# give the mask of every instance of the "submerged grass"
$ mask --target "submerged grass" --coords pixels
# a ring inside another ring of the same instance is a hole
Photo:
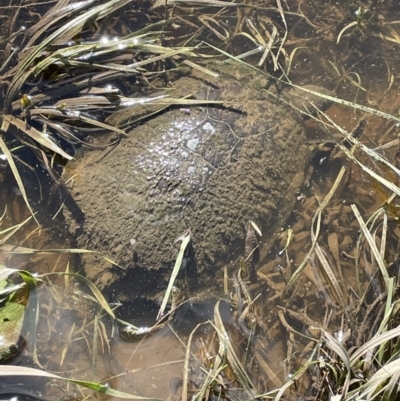
[[[400,374],[398,313],[400,309],[398,277],[389,269],[398,262],[399,249],[389,249],[398,238],[394,227],[398,220],[388,217],[389,206],[400,193],[398,184],[385,175],[380,166],[399,176],[398,166],[380,152],[343,128],[316,107],[320,114],[315,120],[335,138],[335,150],[329,157],[344,162],[326,194],[307,198],[302,216],[308,225],[293,227],[282,247],[286,255],[279,272],[258,273],[261,284],[249,286],[241,278],[241,273],[225,281],[226,300],[216,300],[212,322],[207,322],[209,343],[202,354],[193,350],[200,324],[182,342],[186,348],[179,399],[212,400],[298,399],[335,400],[398,399]],[[213,72],[204,61],[210,50],[227,58],[221,62],[239,62],[276,81],[352,109],[356,113],[363,113],[398,123],[399,116],[360,103],[316,92],[291,83],[287,76],[302,50],[299,46],[289,54],[285,48],[289,32],[287,17],[295,15],[323,32],[329,27],[302,14],[300,4],[297,13],[288,12],[279,0],[274,9],[281,17],[283,30],[272,23],[268,32],[266,18],[259,26],[247,11],[255,7],[246,3],[182,1],[154,2],[154,8],[195,6],[219,8],[211,16],[178,18],[155,23],[128,33],[117,32],[115,38],[103,36],[103,22],[116,11],[131,2],[113,0],[99,5],[93,0],[55,7],[26,33],[25,46],[16,65],[5,73],[9,60],[5,59],[1,72],[7,87],[0,144],[26,203],[34,216],[24,184],[6,140],[7,133],[17,131],[27,147],[54,152],[68,161],[72,157],[61,146],[66,143],[86,142],[74,129],[111,131],[122,137],[129,125],[174,105],[194,106],[202,102],[189,98],[177,99],[168,96],[168,92],[156,96],[164,70],[174,71],[187,66]],[[0,270],[0,282],[16,273],[21,275],[23,282],[10,283],[0,290],[1,297],[9,297],[26,287],[45,287],[47,298],[31,305],[35,312],[31,318],[29,334],[35,361],[42,369],[10,367],[0,369],[0,375],[27,375],[66,380],[112,397],[138,399],[150,398],[115,390],[104,384],[61,377],[52,372],[77,367],[68,358],[73,344],[84,347],[94,374],[101,357],[109,352],[110,339],[118,336],[108,319],[117,324],[113,307],[90,281],[76,273],[70,273],[68,267],[66,272],[34,275],[22,270],[6,268]],[[378,184],[386,188],[384,205],[367,214],[354,199],[346,206],[338,200],[341,190],[350,183],[349,173],[356,165]],[[10,240],[32,217],[17,225],[0,231],[0,250],[3,255],[51,253],[83,254],[92,251],[76,249],[35,249],[11,244]],[[177,22],[196,27],[182,47],[169,45],[160,27]],[[52,312],[56,310],[63,316],[77,312],[74,302],[82,307],[80,323],[65,324],[62,339],[53,340]],[[112,87],[103,88],[103,84],[118,77],[130,76],[143,86],[140,96],[129,88],[129,97]],[[346,23],[334,36],[339,44],[353,35],[365,35],[369,21],[363,19]],[[163,315],[190,236],[183,238],[180,252],[159,312],[159,318]],[[50,346],[44,348],[45,357],[39,358],[37,332],[46,330],[54,345],[64,344],[57,360]],[[274,347],[279,347],[280,341],[285,342],[287,354],[287,372],[275,372]],[[233,55],[234,40],[250,41],[257,49]],[[204,29],[226,42],[219,46],[208,37],[196,44],[194,40]],[[231,34],[223,18],[231,18],[226,9],[238,11],[235,32]],[[326,315],[324,320],[313,314],[313,306],[324,298]],[[220,306],[227,301],[233,313],[228,325],[221,317]],[[128,120],[112,125],[112,117],[126,109],[131,113]],[[272,62],[272,70],[280,70],[280,78],[263,69],[267,58]],[[352,228],[342,234],[339,222],[335,226],[328,221],[334,218]],[[340,238],[355,236],[357,240],[347,239],[347,247],[339,243]],[[261,58],[252,63],[243,60],[261,54]],[[352,77],[351,82],[360,89],[363,85]],[[306,248],[300,238],[308,238]],[[351,81],[347,72],[342,79]],[[60,276],[64,278],[64,287],[59,282]],[[148,107],[142,116],[142,106]]]
[[[57,321],[51,322],[50,315],[53,309],[48,307],[52,302],[56,303],[61,315],[67,316],[69,310],[74,310],[79,297],[85,299],[93,305],[97,304],[98,312],[93,316],[90,309],[86,311],[82,329],[77,330],[75,321],[65,334],[65,341],[59,354],[59,370],[64,364],[69,345],[76,341],[85,341],[89,347],[88,353],[92,355],[93,367],[94,368],[99,346],[97,342],[99,337],[103,345],[103,353],[105,353],[104,342],[108,343],[107,327],[98,319],[104,318],[101,311],[105,311],[112,319],[116,319],[113,311],[99,290],[85,277],[76,273],[70,273],[67,265],[67,272],[37,274],[33,275],[27,271],[0,266],[0,281],[1,285],[0,294],[0,313],[2,314],[6,306],[12,304],[22,304],[26,305],[25,320],[25,328],[28,332],[20,331],[23,327],[17,322],[14,330],[18,330],[17,337],[7,335],[9,328],[8,318],[0,323],[0,332],[2,336],[0,362],[4,362],[8,357],[6,346],[15,351],[10,357],[14,357],[21,352],[25,342],[29,342],[35,362],[40,369],[18,366],[0,366],[0,376],[4,378],[8,376],[16,377],[23,376],[31,376],[52,379],[65,380],[96,392],[117,398],[134,399],[150,399],[139,395],[131,394],[113,389],[102,383],[74,379],[66,376],[52,373],[48,366],[50,361],[42,356],[49,350],[41,349],[39,358],[38,341],[43,330],[44,320],[50,325],[57,325]],[[16,274],[20,275],[23,281],[18,284],[9,279]],[[23,224],[4,231],[0,233],[15,233]],[[64,277],[65,281],[63,289],[57,283],[57,277]],[[92,326],[93,338],[88,337],[87,326]],[[90,292],[76,286],[76,282],[81,282]],[[20,334],[25,337],[23,342],[17,341]],[[41,299],[47,291],[46,302]],[[67,299],[65,292],[70,292]],[[24,291],[25,287],[29,292]],[[75,284],[70,281],[75,280]]]

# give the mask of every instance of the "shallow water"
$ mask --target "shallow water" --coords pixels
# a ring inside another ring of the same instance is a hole
[[[246,354],[249,338],[239,323],[235,305],[221,304],[222,321],[242,362],[249,355],[247,369],[256,389],[254,394],[261,394],[280,386],[308,358],[313,337],[319,338],[315,327],[322,327],[333,334],[350,327],[352,331],[351,346],[368,338],[368,331],[360,333],[358,327],[363,320],[362,294],[366,293],[366,305],[384,291],[369,247],[363,242],[358,254],[359,273],[354,260],[360,228],[351,205],[355,204],[365,221],[388,200],[390,192],[334,146],[344,138],[334,129],[312,118],[305,121],[307,137],[312,147],[303,188],[298,192],[296,205],[287,223],[274,232],[263,232],[257,283],[250,285],[254,301],[254,314],[257,318],[256,336]],[[101,381],[118,390],[147,397],[180,399],[187,346],[190,338],[189,394],[198,391],[217,357],[218,343],[215,329],[208,321],[214,319],[216,299],[225,296],[222,273],[210,279],[210,285],[218,296],[205,298],[201,289],[178,309],[169,323],[160,330],[132,341],[120,337],[121,325],[106,316],[87,286],[72,279],[50,276],[50,282],[36,289],[40,306],[39,323],[33,336],[32,313],[22,331],[26,341],[23,352],[10,363],[37,367],[82,380]],[[295,85],[318,85],[335,92],[338,98],[374,108],[393,115],[398,113],[399,42],[395,34],[400,18],[400,7],[393,1],[379,2],[371,12],[366,2],[310,2],[288,1],[282,5],[288,28],[287,38],[277,5],[273,1],[264,9],[227,10],[220,15],[217,8],[196,10],[179,6],[168,11],[178,17],[170,36],[183,39],[165,40],[170,43],[181,44],[194,38],[218,45],[226,31],[231,35],[229,51],[239,55],[253,49],[255,44],[239,31],[255,35],[254,25],[265,39],[277,29],[285,51],[279,57],[279,62],[287,67],[290,62],[289,77]],[[40,230],[33,221],[27,224],[7,241],[0,258],[0,264],[39,273],[82,271],[79,255],[73,254],[10,254],[14,246],[38,249],[74,248],[74,239],[69,237],[62,211],[67,192],[56,186],[31,152],[23,149],[14,153],[35,170],[18,163],[33,206],[42,225]],[[317,118],[353,133],[362,118],[367,124],[360,132],[360,141],[398,166],[398,122],[344,105],[340,101],[329,108],[326,116]],[[7,207],[0,229],[20,223],[30,215],[6,162],[0,167],[1,203]],[[139,294],[139,302],[117,305],[118,297],[109,297],[117,316],[139,327],[153,325],[160,305],[145,294]],[[303,261],[312,245],[311,227],[317,230],[318,222],[312,220],[317,208],[331,189],[342,166],[346,171],[331,200],[322,213],[318,238],[320,257],[314,251],[291,290],[283,294],[288,282]],[[383,254],[386,265],[390,266],[398,257],[398,197],[387,206],[387,239]],[[251,394],[242,393],[231,371],[219,374],[215,391],[227,399],[251,399]],[[125,8],[125,24],[111,24],[110,34],[123,33],[147,22],[144,2],[133,9]],[[38,391],[48,399],[83,397],[78,388],[60,382],[55,385],[44,384]],[[353,155],[366,166],[398,186],[397,174],[356,149]],[[16,21],[24,20],[28,27],[38,20],[43,10],[27,2]],[[313,379],[309,377],[300,382],[291,397],[311,395]],[[324,256],[343,293],[333,286],[323,265]],[[372,228],[379,247],[382,241],[382,217]],[[234,293],[233,274],[237,274],[237,264],[229,270],[229,292]],[[273,58],[267,55],[268,67],[263,64],[262,68],[277,77],[281,74],[273,71]],[[118,86],[129,95],[133,85],[123,78]],[[0,394],[18,393],[17,386],[12,390],[1,383]],[[262,57],[261,52],[245,60],[256,66]],[[110,263],[96,256],[92,264]],[[31,382],[17,379],[26,389],[31,387]],[[271,52],[276,55],[281,42],[276,42]],[[163,16],[148,12],[152,21]],[[2,37],[10,36],[3,23]],[[70,152],[77,147],[63,143]],[[358,26],[352,24],[363,13]],[[243,19],[243,24],[237,23],[237,16]],[[191,339],[191,332],[201,323]],[[18,21],[11,29],[18,30]],[[319,143],[329,143],[317,149]],[[15,56],[9,66],[15,65]]]

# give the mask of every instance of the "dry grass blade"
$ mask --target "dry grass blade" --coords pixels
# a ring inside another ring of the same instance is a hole
[[[191,346],[193,338],[193,336],[197,330],[202,324],[200,323],[201,324],[197,324],[190,334],[187,341],[186,348],[185,358],[183,370],[183,382],[181,396],[181,401],[187,401],[188,397],[188,389],[189,377],[188,377],[190,370],[189,366],[191,354]]]
[[[0,246],[0,251],[5,254],[52,254],[56,253],[65,254],[92,254],[97,255],[105,260],[110,263],[116,266],[121,267],[109,258],[103,255],[99,252],[82,249],[76,249],[72,248],[66,249],[44,249],[42,250],[17,246],[13,246],[5,244]]]
[[[118,128],[96,120],[85,116],[78,112],[74,116],[72,111],[72,116],[76,117],[80,120],[85,122],[91,125],[101,128],[111,131],[115,132],[123,136],[127,136],[126,132]]]
[[[323,113],[324,117],[328,120],[333,127],[338,130],[341,135],[348,141],[359,149],[368,156],[369,156],[383,164],[389,168],[393,171],[400,177],[400,170],[387,160],[378,153],[359,142],[356,138],[334,122],[330,117]],[[362,165],[343,144],[338,143],[337,146],[339,146],[341,150],[343,150],[350,159],[357,162],[365,171],[368,171],[369,169]],[[318,108],[317,110],[322,114],[322,113]]]
[[[27,135],[46,148],[60,155],[68,160],[72,160],[74,158],[69,155],[56,145],[50,138],[47,134],[41,132],[30,126],[25,122],[11,115],[4,115],[4,119],[21,131]]]
[[[322,250],[318,244],[316,244],[315,251],[316,249],[316,254],[323,267],[325,273],[331,283],[334,290],[336,294],[337,298],[341,303],[343,307],[346,314],[348,313],[347,311],[348,307],[347,306],[347,302],[343,292],[334,273],[331,268]]]
[[[394,277],[389,278],[389,282],[386,300],[385,310],[384,315],[380,323],[380,325],[376,333],[376,335],[378,335],[387,331],[389,320],[393,318],[394,302],[393,304],[394,286]],[[377,358],[380,362],[383,358]]]
[[[354,109],[360,110],[373,115],[397,122],[400,122],[400,118],[395,116],[370,107],[351,102],[332,96],[303,87],[298,86],[293,84],[289,82],[285,82],[285,84],[290,86],[301,91],[311,94],[338,104],[344,105],[350,107]],[[249,68],[274,80],[277,78],[270,74],[252,65],[245,62],[237,57],[236,57],[209,43],[204,42],[204,44],[226,56],[230,59],[234,60]],[[278,97],[276,95],[269,91],[265,91],[274,97]],[[317,107],[316,110],[319,111]]]
[[[55,273],[47,273],[40,276],[41,277],[52,276],[57,275],[61,276],[66,275],[73,277],[84,283],[91,291],[100,305],[111,317],[115,318],[115,316],[112,310],[98,288],[88,279],[85,277],[77,273],[53,272]]]
[[[29,319],[28,324],[29,322],[29,328],[30,336],[32,344],[31,345],[32,350],[33,358],[37,366],[38,366],[42,369],[44,369],[39,359],[37,341],[37,331],[41,306],[39,302],[37,291],[31,291],[29,299],[29,306],[32,311],[33,318]]]
[[[364,165],[352,156],[352,160],[354,160],[361,168],[364,171],[377,181],[379,182],[390,190],[397,195],[400,196],[400,188],[395,184],[393,182],[386,179],[376,173]],[[343,151],[343,148],[347,150],[345,147],[341,147]]]
[[[340,253],[339,246],[339,238],[337,233],[335,232],[334,232],[328,235],[328,246],[334,258],[336,267],[338,274],[338,278],[340,282],[345,283],[345,279],[344,279],[342,270]]]
[[[224,347],[220,342],[219,347],[219,351],[215,358],[214,362],[211,368],[207,373],[207,375],[204,380],[201,388],[193,398],[193,401],[201,401],[208,398],[207,393],[216,381],[219,374],[227,367],[223,362],[224,358],[226,357],[226,353]]]
[[[111,351],[110,343],[110,339],[108,336],[106,327],[103,321],[101,320],[100,319],[99,325],[100,329],[101,337],[105,342],[107,346],[107,351],[110,355]],[[103,353],[105,352],[103,348]]]
[[[188,53],[192,50],[194,49],[191,48],[184,48],[166,52],[165,50],[161,55],[149,57],[145,60],[142,60],[134,63],[134,64],[129,65],[126,67],[132,68],[136,68],[145,66],[149,64],[164,60],[169,57],[171,57],[171,58],[180,54],[188,52]]]
[[[166,3],[165,0],[156,0],[152,7],[153,9],[157,8],[161,6],[170,5],[179,5],[183,6],[186,5],[190,5],[206,7],[226,7],[230,6],[234,7],[243,6],[247,6],[247,4],[230,2],[226,1],[212,0],[168,0]]]
[[[3,138],[4,133],[8,130],[9,122],[3,121],[0,131],[0,148],[6,157],[15,179],[22,196],[32,216],[38,225],[40,226],[31,207],[21,178],[19,174],[18,170],[11,153],[8,148]]]
[[[359,388],[358,389],[348,393],[348,399],[353,399],[359,401],[365,400],[369,400],[373,398],[375,394],[374,393],[378,390],[382,391],[388,383],[387,381],[394,376],[400,374],[400,358],[386,364],[382,367]]]
[[[82,57],[86,54],[91,54],[96,48],[96,44],[90,43],[92,44],[86,44],[73,46],[64,48],[57,51],[51,54],[51,56],[47,57],[43,60],[37,63],[32,71],[33,76],[38,76],[41,72],[51,66],[49,65],[55,64],[61,60],[65,63],[67,59],[69,65],[75,56],[77,58]],[[83,65],[87,63],[82,63]]]
[[[290,326],[285,317],[283,307],[278,306],[278,308],[282,308],[277,310],[278,317],[281,322],[281,323],[286,330],[290,333],[296,334],[297,336],[305,338],[312,341],[319,341],[315,338],[313,338],[304,334],[300,332],[295,330],[292,326]]]
[[[220,366],[213,366],[213,368],[207,372],[207,375],[205,379],[201,388],[192,400],[195,401],[201,401],[205,399],[207,399],[207,390],[209,393],[211,387],[216,380],[219,374],[225,369],[224,365]]]
[[[308,361],[289,379],[278,389],[278,393],[276,395],[274,399],[274,401],[278,401],[280,400],[282,396],[289,387],[296,383],[296,380],[299,380],[307,370],[313,363],[311,356]],[[265,396],[263,395],[268,396],[268,394],[261,394],[260,397]],[[315,352],[315,350],[312,355],[313,357]]]
[[[256,361],[259,366],[259,368],[263,373],[264,375],[268,376],[268,378],[271,383],[274,387],[279,388],[282,386],[282,381],[278,376],[276,370],[274,372],[275,364],[272,369],[267,362],[267,361],[260,352],[256,352],[254,356]]]
[[[31,216],[30,216],[21,223],[20,223],[5,230],[1,231],[0,230],[0,235],[7,234],[2,238],[0,240],[0,245],[4,244],[9,238],[13,235],[24,225],[33,217]]]
[[[48,120],[38,118],[39,121],[56,131],[62,137],[67,140],[77,143],[79,143],[87,147],[96,148],[104,148],[114,146],[119,140],[119,138],[112,142],[104,145],[95,145],[84,141],[74,135],[71,131],[61,124]],[[64,207],[61,205],[59,211]],[[53,218],[54,219],[57,214],[57,212]]]
[[[61,367],[62,366],[66,356],[68,349],[71,344],[72,337],[74,333],[75,329],[75,322],[74,322],[69,332],[63,348],[61,354],[61,358],[59,366]]]
[[[308,359],[306,363],[304,363],[302,367],[292,375],[292,377],[285,382],[279,389],[275,390],[277,393],[275,397],[274,396],[274,401],[279,401],[286,390],[296,382],[297,379],[298,381],[301,377],[308,369],[314,363],[314,356],[316,352],[319,347],[318,343],[314,348],[313,351]],[[257,397],[262,397],[267,396],[268,398],[269,394],[262,394]]]
[[[321,329],[326,341],[326,345],[334,352],[338,355],[344,364],[348,373],[349,374],[351,370],[351,365],[350,358],[346,350],[339,341],[334,338],[331,334],[326,331],[322,329]]]
[[[250,224],[254,229],[260,237],[262,237],[262,233],[260,228],[259,227],[254,221],[250,220],[249,222]]]
[[[338,104],[344,105],[350,107],[354,109],[363,111],[366,113],[378,116],[393,121],[400,122],[400,118],[373,108],[344,100],[327,94],[323,94],[304,87],[302,87],[295,85],[291,84],[289,85],[304,92],[309,93]]]
[[[373,33],[372,36],[377,37],[384,40],[398,44],[400,43],[400,40],[398,38],[394,38],[383,34],[381,33]]]
[[[379,365],[383,365],[386,363],[385,358],[385,354],[388,348],[388,344],[383,342],[379,348],[378,352],[375,354],[375,349],[369,350],[368,355],[368,359],[376,361]],[[389,305],[388,309],[384,316],[383,320],[380,322],[380,326],[376,333],[377,337],[381,333],[387,332],[387,327],[394,315],[394,309],[393,305]],[[370,362],[369,361],[363,366],[365,367]]]
[[[89,21],[101,19],[118,9],[130,3],[131,0],[112,0],[104,4],[101,4],[92,8],[83,14],[73,19],[65,24],[38,44],[28,56],[20,63],[7,92],[5,102],[5,110],[8,110],[12,102],[17,96],[20,89],[27,78],[31,75],[32,71],[31,66],[36,57],[49,45],[65,41],[79,34],[85,24]]]
[[[346,378],[343,387],[342,393],[346,394],[348,388],[350,384],[351,374],[351,365],[349,356],[346,350],[339,341],[337,341],[334,337],[324,330],[321,330],[325,338],[327,347],[337,354],[340,358],[346,368]]]
[[[97,0],[86,0],[70,4],[69,4],[64,7],[60,8],[56,7],[52,10],[40,20],[37,24],[32,27],[28,29],[26,33],[28,37],[32,35],[31,39],[29,41],[26,46],[26,48],[30,48],[41,35],[47,31],[49,31],[51,26],[56,24],[60,20],[64,18],[68,18],[70,14],[78,12],[83,9],[95,2]]]
[[[243,387],[248,393],[249,397],[255,398],[255,387],[249,376],[245,370],[235,352],[229,337],[225,329],[220,313],[219,309],[220,301],[218,301],[215,306],[214,311],[214,316],[215,326],[218,336],[219,340],[226,351],[227,360],[229,365],[234,373],[236,379]]]
[[[92,350],[92,354],[91,356],[92,362],[91,366],[92,370],[92,374],[94,377],[96,370],[97,358],[98,346],[99,326],[99,313],[98,311],[95,315],[94,322],[93,335]]]
[[[179,272],[182,262],[185,251],[189,243],[191,238],[190,233],[188,233],[183,236],[181,246],[170,278],[167,289],[165,294],[159,311],[157,317],[157,321],[162,317],[166,307],[171,294],[172,289],[176,278]]]
[[[291,277],[285,290],[286,291],[290,288],[292,284],[296,281],[307,264],[312,253],[317,243],[317,239],[319,234],[320,228],[321,214],[324,209],[336,191],[341,181],[346,170],[344,167],[342,167],[331,189],[318,208],[313,217],[312,222],[311,234],[312,236],[312,245],[305,258],[298,268],[296,270]],[[317,226],[315,233],[313,230],[316,221],[317,222]]]
[[[400,197],[400,189],[397,185],[381,176],[369,168],[359,161],[347,147],[340,143],[336,143],[336,145],[349,159],[357,164],[360,168],[377,181],[379,182],[391,191]],[[395,172],[400,177],[400,170],[398,169],[392,164],[382,157],[372,149],[370,149],[364,145],[361,144],[353,138],[352,140],[351,135],[347,134],[350,142],[356,142],[357,147],[359,145],[361,150],[365,152],[369,156],[381,162]],[[331,121],[334,126],[341,132],[346,132]],[[328,120],[329,118],[325,113],[324,115]]]
[[[249,51],[248,51],[236,56],[237,59],[243,59],[248,57],[259,53],[263,51],[264,50],[263,46],[259,45],[254,49]],[[234,60],[227,58],[229,59],[224,60],[219,62],[219,64],[226,64],[231,62]]]
[[[373,239],[365,223],[360,214],[356,205],[352,203],[351,207],[355,215],[360,226],[361,230],[365,237],[369,245],[377,263],[380,269],[385,285],[387,291],[389,287],[389,276],[386,267],[374,240]]]
[[[382,399],[385,400],[396,400],[398,395],[398,384],[400,380],[400,374],[396,374],[392,375],[390,380],[388,384],[385,386],[384,391],[382,395]]]
[[[345,31],[352,27],[357,25],[358,23],[358,21],[354,21],[350,23],[345,26],[340,32],[338,36],[337,41],[336,43],[339,44],[341,38]]]
[[[388,218],[387,214],[386,209],[383,209],[383,218],[382,235],[381,239],[380,256],[383,261],[385,253],[387,237],[388,222]]]
[[[0,216],[0,223],[1,223],[5,216],[7,212],[7,205],[5,205],[3,214]]]
[[[276,59],[278,59],[280,55],[280,54],[283,50],[283,47],[285,43],[288,33],[288,28],[285,16],[285,14],[282,7],[281,2],[280,0],[276,0],[280,15],[282,20],[285,27],[285,31],[284,36],[281,41],[277,54]]]
[[[364,344],[354,352],[350,359],[351,366],[355,365],[358,360],[364,355],[371,352],[375,348],[382,345],[392,339],[400,336],[400,327],[395,327],[397,328],[387,331],[382,334],[374,336],[371,340]]]

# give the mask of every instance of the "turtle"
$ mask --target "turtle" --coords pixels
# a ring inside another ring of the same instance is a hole
[[[136,125],[116,146],[88,151],[66,166],[64,177],[74,177],[70,192],[81,213],[72,210],[66,214],[68,226],[79,247],[105,254],[115,262],[114,266],[103,260],[86,257],[83,266],[85,274],[115,301],[131,300],[142,297],[157,300],[164,292],[179,250],[179,240],[186,231],[190,231],[191,241],[185,252],[182,263],[182,278],[194,288],[205,288],[214,293],[221,285],[222,267],[230,264],[243,254],[246,228],[249,221],[255,221],[263,233],[264,251],[273,241],[272,233],[284,225],[293,208],[297,194],[303,182],[303,175],[309,155],[303,119],[299,111],[291,107],[266,75],[241,65],[213,65],[206,67],[215,73],[213,76],[197,70],[173,80],[169,89],[170,97],[191,96],[204,104],[190,107],[184,106],[167,107]]]

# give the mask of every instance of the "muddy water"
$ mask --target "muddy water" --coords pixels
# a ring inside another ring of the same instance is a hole
[[[367,290],[368,284],[376,274],[376,265],[371,259],[368,248],[362,251],[360,259],[361,270],[358,274],[353,260],[360,229],[350,205],[356,204],[365,221],[388,200],[389,191],[333,146],[342,138],[335,130],[311,119],[305,122],[313,156],[306,170],[306,182],[297,197],[297,204],[288,222],[268,237],[276,240],[273,249],[262,250],[259,271],[259,286],[252,289],[254,297],[261,294],[255,304],[259,321],[258,338],[254,346],[254,356],[249,371],[260,393],[280,385],[308,356],[308,340],[296,335],[294,339],[278,312],[283,310],[286,323],[300,333],[309,337],[316,335],[313,327],[323,325],[333,334],[340,329],[342,320],[354,331],[355,327],[349,323],[337,294],[332,288],[318,257],[313,253],[290,293],[282,297],[282,291],[311,246],[312,218],[320,203],[330,190],[342,166],[347,170],[321,218],[319,244],[343,291],[349,306],[347,312],[356,323],[359,294]],[[56,280],[57,287],[40,289],[41,318],[36,340],[38,360],[46,369],[86,380],[100,380],[119,390],[163,399],[180,394],[187,339],[195,325],[213,318],[213,306],[196,299],[180,307],[171,324],[149,336],[130,342],[121,339],[118,333],[120,328],[105,317],[97,324],[93,318],[104,315],[86,287],[63,279]],[[289,75],[296,84],[317,84],[334,90],[340,98],[370,106],[394,115],[398,112],[398,44],[390,29],[398,25],[389,23],[400,20],[400,10],[394,2],[379,3],[370,19],[368,11],[359,31],[349,26],[336,44],[340,31],[355,20],[358,7],[368,8],[366,2],[339,4],[314,1],[312,5],[294,1],[288,3],[290,10],[286,12],[289,34],[286,45],[287,53],[294,55]],[[341,127],[352,133],[362,117],[367,121],[359,139],[369,147],[378,151],[396,164],[398,156],[397,128],[395,122],[336,104],[327,111],[328,116]],[[204,379],[204,369],[210,368],[217,349],[214,330],[205,323],[193,337],[190,376],[190,390],[198,389]],[[63,219],[54,224],[50,222],[40,231],[32,223],[6,243],[34,248],[69,248],[69,239],[65,236]],[[0,227],[4,228],[21,221],[29,215],[7,168],[2,169],[1,203],[9,208]],[[3,252],[2,258],[7,266],[27,269],[33,272],[66,271],[68,260],[66,256],[12,256]],[[396,259],[400,234],[398,226],[398,199],[387,207],[388,230],[385,260],[388,266]],[[153,324],[158,304],[143,303],[142,310],[132,315],[128,304],[123,304],[117,312],[125,319],[135,318],[138,325],[148,326]],[[247,339],[233,321],[233,309],[227,311],[224,321],[238,352],[242,356]],[[398,185],[398,176],[357,149],[353,154],[364,164]],[[34,364],[34,340],[26,333],[28,346],[14,363]],[[43,203],[42,214],[52,218],[58,208],[48,203],[47,190],[34,207]],[[382,291],[381,283],[376,280],[370,298]],[[312,382],[299,384],[298,391],[302,396]],[[76,258],[69,258],[70,267],[79,270],[80,266]],[[237,41],[235,50],[247,49],[247,42]],[[80,396],[76,388],[66,390],[69,397]],[[49,398],[59,396],[53,386],[48,388]],[[270,16],[279,25],[278,11],[272,11]],[[317,142],[328,142],[327,147],[315,148]],[[376,236],[381,237],[381,224],[376,224]],[[234,397],[234,391],[227,385],[226,395]],[[98,353],[92,350],[97,341]],[[356,331],[353,343],[359,340]],[[360,340],[368,338],[365,332]],[[231,378],[223,377],[227,384]]]

